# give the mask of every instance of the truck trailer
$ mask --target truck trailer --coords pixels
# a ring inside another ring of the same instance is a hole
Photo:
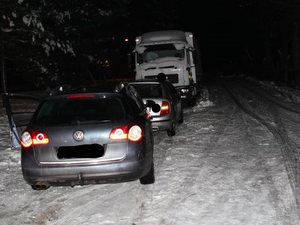
[[[134,51],[133,50],[135,61],[135,80],[148,79],[155,79],[160,74],[164,74],[167,80],[171,81],[180,94],[183,101],[189,106],[194,106],[196,101],[196,97],[200,92],[203,80],[203,75],[201,57],[199,44],[192,32],[186,32],[178,30],[165,30],[159,31],[148,32],[136,37],[136,41]]]

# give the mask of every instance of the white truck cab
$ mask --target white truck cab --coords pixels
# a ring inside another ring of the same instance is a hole
[[[135,55],[135,80],[146,79],[151,79],[156,78],[158,74],[165,74],[166,78],[167,79],[172,82],[176,89],[180,92],[182,100],[186,102],[188,106],[193,106],[195,103],[195,97],[199,94],[203,76],[200,51],[199,45],[197,40],[191,32],[186,32],[178,30],[166,30],[162,31],[156,31],[145,33],[140,36],[136,37],[136,43],[134,51]]]

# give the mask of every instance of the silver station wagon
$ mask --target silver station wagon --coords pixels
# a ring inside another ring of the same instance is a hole
[[[47,96],[40,102],[29,123],[20,135],[21,149],[21,165],[24,179],[34,190],[44,190],[51,186],[69,186],[93,184],[123,182],[139,180],[141,184],[151,184],[155,182],[154,172],[153,151],[154,147],[152,123],[148,112],[140,96],[132,86],[126,83],[121,83],[116,87],[107,85],[102,87],[97,86],[74,88],[61,88]]]

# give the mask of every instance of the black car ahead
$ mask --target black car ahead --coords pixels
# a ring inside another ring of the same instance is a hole
[[[36,190],[43,190],[51,186],[70,186],[91,184],[123,182],[139,180],[141,184],[149,184],[154,183],[153,138],[152,122],[142,100],[134,88],[126,83],[122,83],[116,87],[107,86],[103,87],[95,86],[91,87],[69,88],[58,89],[57,93],[52,93],[40,102],[28,125],[21,135],[21,164],[24,180]]]
[[[163,79],[158,79],[152,80],[149,79],[145,80],[141,80],[131,81],[130,84],[138,91],[142,98],[144,102],[148,107],[150,113],[154,131],[167,131],[167,136],[172,136],[176,135],[176,131],[178,124],[183,122],[183,105],[181,97],[179,93],[170,81]]]

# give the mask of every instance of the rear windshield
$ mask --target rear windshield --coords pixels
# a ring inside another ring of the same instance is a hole
[[[59,99],[48,101],[42,103],[37,110],[37,112],[32,121],[34,125],[52,126],[57,125],[65,125],[88,124],[107,123],[112,122],[116,122],[124,120],[130,116],[130,111],[126,103],[125,105],[121,98],[75,98],[73,99]]]
[[[158,97],[162,96],[162,94],[161,90],[160,85],[156,84],[132,84],[139,93],[142,98],[153,97]]]

